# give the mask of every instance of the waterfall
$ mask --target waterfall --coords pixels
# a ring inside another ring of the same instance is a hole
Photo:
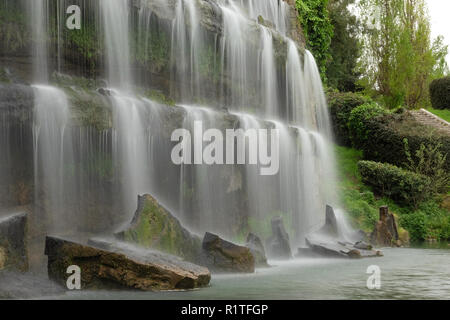
[[[129,220],[134,211],[138,194],[151,193],[177,216],[190,229],[199,233],[210,231],[232,238],[245,232],[267,228],[273,216],[282,215],[295,245],[300,244],[308,233],[319,228],[324,220],[326,204],[336,204],[334,159],[331,146],[332,136],[326,101],[318,69],[312,54],[289,37],[290,24],[289,5],[281,0],[149,0],[143,1],[105,0],[84,10],[92,17],[98,16],[101,22],[88,25],[102,42],[102,50],[91,67],[81,66],[98,80],[106,76],[109,88],[102,88],[101,93],[65,86],[64,91],[47,86],[35,85],[34,152],[37,207],[49,217],[51,230],[63,230],[75,223],[79,229],[106,230]],[[280,171],[272,176],[261,176],[261,164],[173,164],[170,153],[175,143],[170,138],[173,131],[182,127],[192,132],[197,121],[201,121],[204,130],[216,129],[223,133],[227,130],[276,129],[280,138]],[[72,72],[66,65],[88,59],[80,49],[70,51],[73,56],[67,57],[69,38],[58,35],[57,53],[50,55],[47,49],[47,24],[52,12],[44,0],[33,1],[29,15],[35,24],[33,64],[37,83],[46,82],[52,66],[46,62],[55,55],[59,71]],[[106,125],[100,126],[71,121],[79,116],[80,109],[94,114],[93,118],[104,116]],[[92,105],[84,100],[81,105],[71,105],[74,96],[83,96],[87,94],[96,101]],[[174,104],[157,100],[161,96],[173,98]],[[0,158],[1,163],[11,162],[8,152]],[[0,144],[7,146],[10,140],[4,139]],[[10,129],[3,123],[3,130]]]
[[[103,31],[105,39],[105,53],[107,58],[106,69],[108,79],[111,87],[126,89],[131,89],[133,82],[131,74],[130,56],[129,25],[129,2],[122,0],[109,0],[107,1],[100,1],[100,10],[103,23]]]
[[[25,0],[26,7],[29,12],[30,19],[29,24],[33,41],[33,80],[40,83],[48,83],[48,41],[47,36],[48,18],[47,16],[48,0]]]
[[[74,163],[69,125],[70,119],[69,103],[64,92],[56,88],[48,86],[37,85],[33,86],[35,94],[34,121],[33,120],[35,187],[36,211],[35,222],[40,223],[47,223],[47,230],[54,231],[70,230],[76,217],[70,215],[69,198],[74,192],[73,180],[71,176],[70,168]],[[38,214],[41,209],[45,212],[45,217]]]

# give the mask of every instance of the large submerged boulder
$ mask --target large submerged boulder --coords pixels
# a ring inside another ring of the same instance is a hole
[[[247,237],[246,245],[250,250],[254,257],[255,261],[255,265],[258,267],[267,267],[268,265],[265,251],[264,246],[261,240],[258,236],[253,233],[249,233]]]
[[[207,266],[213,271],[218,272],[232,272],[253,273],[255,270],[255,259],[249,248],[237,245],[222,239],[218,236],[207,232],[204,237],[202,247],[203,249],[201,263]]]
[[[55,237],[46,237],[45,253],[48,257],[48,272],[49,278],[65,286],[68,278],[67,270],[69,266],[78,266],[81,270],[81,282],[82,288],[94,289],[111,288],[129,288],[147,291],[172,290],[179,289],[192,289],[208,285],[211,277],[208,269],[184,261],[177,257],[159,252],[145,249],[121,242],[102,239],[93,239],[87,245],[76,241]]]
[[[0,215],[0,270],[5,269],[11,270],[26,271],[28,268],[28,261],[26,241],[27,231],[27,213],[18,213],[16,214],[9,215],[2,217]]]
[[[399,240],[399,235],[394,215],[389,212],[388,206],[381,206],[380,209],[380,213],[379,220],[376,224],[374,229],[371,235],[371,244],[378,246],[395,246],[400,245]]]
[[[147,248],[151,248],[172,254],[193,262],[200,256],[202,244],[200,238],[192,234],[182,226],[180,222],[151,195],[147,194],[138,197],[138,206],[131,224],[122,231],[116,234],[119,238],[139,245]]]
[[[282,217],[274,217],[271,221],[272,232],[272,236],[267,240],[266,245],[267,251],[269,258],[276,259],[292,259],[292,252],[291,250],[289,236],[285,229]]]

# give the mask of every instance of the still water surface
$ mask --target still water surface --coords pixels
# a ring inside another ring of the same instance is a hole
[[[385,257],[362,260],[323,259],[299,259],[288,262],[271,262],[273,267],[266,269],[258,269],[255,274],[247,275],[225,275],[213,276],[210,287],[192,291],[155,293],[127,291],[71,292],[55,297],[61,299],[200,299],[272,299],[280,300],[293,299],[450,299],[450,247],[446,244],[439,249],[408,248],[402,249],[383,249]],[[366,285],[369,275],[365,273],[370,265],[378,265],[381,270],[381,290],[369,290]]]

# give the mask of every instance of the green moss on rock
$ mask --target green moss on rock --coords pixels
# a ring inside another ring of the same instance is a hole
[[[199,255],[201,250],[201,240],[181,226],[179,221],[171,213],[158,203],[156,199],[149,195],[139,196],[138,203],[138,208],[132,223],[130,227],[118,235],[127,241],[135,243],[147,248],[152,248],[175,255],[182,257],[189,261],[195,261]]]

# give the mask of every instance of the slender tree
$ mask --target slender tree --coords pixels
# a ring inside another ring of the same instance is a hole
[[[364,73],[364,84],[382,96],[388,108],[404,105],[412,109],[428,104],[428,85],[435,78],[443,75],[447,66],[444,59],[448,48],[442,45],[442,39],[438,38],[432,43],[429,18],[424,0],[360,0],[361,15],[365,18],[364,25],[366,26],[364,52],[360,65],[361,69]]]

